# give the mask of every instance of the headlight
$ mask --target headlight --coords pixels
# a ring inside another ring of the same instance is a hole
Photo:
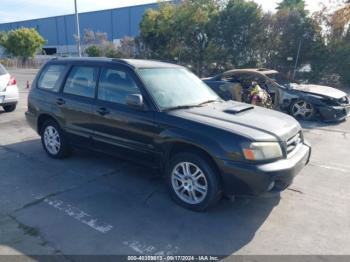
[[[245,148],[243,148],[243,153],[246,159],[249,160],[268,160],[275,159],[279,158],[283,156],[281,148],[278,142],[254,142]]]

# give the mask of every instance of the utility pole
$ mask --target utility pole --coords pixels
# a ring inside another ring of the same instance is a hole
[[[78,54],[80,58],[82,56],[81,51],[81,44],[80,31],[79,18],[77,6],[77,0],[74,0],[75,6],[75,12],[76,20],[77,36],[77,42]]]
[[[298,63],[300,52],[302,40],[300,38],[299,45],[297,55],[294,68],[293,75],[293,79],[295,79],[296,72],[297,70]]]

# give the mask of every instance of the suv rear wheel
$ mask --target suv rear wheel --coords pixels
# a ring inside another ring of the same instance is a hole
[[[69,145],[64,133],[60,127],[56,122],[52,120],[47,120],[43,125],[41,129],[41,140],[44,148],[46,152],[50,157],[60,159],[58,158],[63,158],[68,156],[69,152]]]
[[[12,104],[14,105],[9,105],[3,106],[4,111],[7,112],[13,112],[16,108],[16,104]]]
[[[172,158],[167,173],[168,184],[171,196],[180,205],[195,211],[204,211],[218,202],[221,197],[221,188],[220,183],[214,168],[209,164],[205,157],[195,153],[179,153]]]

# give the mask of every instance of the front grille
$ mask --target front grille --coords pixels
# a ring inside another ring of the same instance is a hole
[[[302,137],[301,132],[298,132],[297,134],[288,139],[286,143],[286,147],[287,155],[288,155],[292,152],[293,152],[296,147],[302,142]]]

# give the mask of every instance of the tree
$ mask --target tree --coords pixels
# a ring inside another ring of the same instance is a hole
[[[7,53],[16,57],[20,57],[24,63],[28,58],[33,57],[37,51],[41,49],[46,42],[40,34],[33,28],[21,28],[19,29],[10,31],[1,37],[0,43],[5,49]]]
[[[215,20],[215,18],[219,13],[219,1],[213,0],[185,0],[182,4],[178,6],[175,18],[175,23],[174,28],[175,34],[173,54],[180,62],[191,65],[192,68],[195,68],[196,72],[199,76],[202,76],[204,70],[208,70],[215,61],[210,59],[215,57],[215,53],[218,49],[213,41],[215,30],[212,30],[210,22]]]
[[[149,9],[145,14],[140,25],[141,33],[136,42],[141,48],[144,57],[165,60],[182,64],[194,69],[199,76],[203,74],[212,74],[237,67],[267,67],[276,69],[285,73],[292,73],[295,65],[299,48],[298,69],[310,64],[312,70],[307,76],[309,80],[320,80],[322,75],[326,73],[338,72],[344,81],[349,78],[349,54],[350,0],[328,0],[338,2],[339,7],[334,9],[328,8],[327,23],[322,20],[320,15],[310,16],[305,8],[305,0],[281,0],[278,5],[276,13],[264,13],[261,7],[253,1],[247,0],[182,0],[176,5],[169,3],[162,3],[159,9]],[[325,28],[329,32],[325,35]],[[293,61],[288,60],[291,56]]]
[[[212,61],[204,61],[211,56],[207,56],[208,47],[214,44],[210,45],[212,32],[208,28],[210,20],[219,12],[219,5],[217,0],[185,0],[177,5],[170,3],[162,3],[157,10],[151,9],[147,10],[140,25],[141,32],[140,39],[145,45],[146,50],[149,50],[149,54],[154,58],[177,62],[188,65],[196,69],[197,73],[201,76],[203,68]]]
[[[331,41],[333,39],[342,37],[346,34],[346,30],[349,25],[350,21],[350,0],[329,0],[326,4],[321,2],[321,7],[319,11],[315,12],[312,16],[323,28],[323,33],[325,38],[327,42]]]
[[[350,2],[340,8],[336,10],[332,15],[331,13],[330,21],[329,26],[330,24],[331,34],[331,38],[335,38],[338,39],[342,38],[347,35],[346,34],[350,24]]]
[[[0,31],[0,44],[4,41],[6,41],[6,39],[5,39],[7,35],[6,32],[2,31]]]
[[[118,48],[118,49],[123,56],[123,57],[132,58],[136,56],[137,50],[137,44],[134,38],[127,36],[120,40],[120,45]]]
[[[345,85],[350,85],[350,26],[350,1],[338,0],[331,0],[328,4],[324,4],[321,10],[312,15],[323,28],[323,35],[326,42],[326,51],[322,54],[325,59],[323,65],[323,79],[326,83],[335,76],[339,76],[341,82]]]
[[[291,74],[296,62],[299,68],[307,64],[311,65],[315,78],[322,70],[321,68],[324,64],[325,54],[325,44],[322,35],[322,29],[319,25],[313,18],[306,16],[302,10],[283,8],[271,17],[269,26],[270,30],[267,37],[271,40],[268,47],[271,51],[265,59],[266,63],[265,66],[273,68],[283,72]],[[299,50],[299,54],[298,61],[296,61],[298,55]],[[287,60],[291,57],[292,61]]]
[[[227,59],[231,62],[231,64],[237,67],[248,66],[255,66],[259,59],[257,51],[260,44],[261,44],[258,40],[263,31],[262,24],[263,13],[261,8],[255,3],[251,1],[239,0],[229,0],[228,4],[220,13],[215,21],[216,31],[215,39],[218,46],[225,46],[226,54]]]
[[[91,30],[85,30],[83,39],[83,43],[87,46],[84,51],[89,57],[100,57],[102,56],[114,58],[121,58],[119,57],[128,58],[132,58],[136,56],[138,47],[134,38],[128,37],[124,37],[120,42],[120,46],[117,46],[113,43],[109,41],[106,33],[100,32],[96,32],[96,33]]]
[[[174,35],[175,30],[174,29],[175,20],[176,5],[169,3],[161,3],[159,9],[149,9],[146,11],[140,24],[140,40],[145,44],[147,49],[150,50],[152,57],[158,59],[171,60],[171,50],[173,49],[172,42]]]
[[[329,58],[328,71],[337,73],[340,75],[340,79],[345,85],[350,85],[350,26],[350,3],[345,3],[344,5],[334,11],[330,16],[329,29],[330,27],[330,34],[328,39],[329,45],[328,43]]]
[[[110,42],[108,42],[108,43],[104,45],[104,51],[103,56],[105,56],[111,58],[122,58],[123,56],[123,54],[118,50],[120,49],[116,48],[114,44]]]
[[[284,10],[295,10],[300,12],[301,13],[305,15],[308,13],[305,8],[305,0],[283,0],[277,4],[277,8],[275,8],[279,11]]]

